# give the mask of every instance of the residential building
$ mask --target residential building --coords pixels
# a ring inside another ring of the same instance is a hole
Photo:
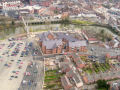
[[[41,33],[43,34],[39,35],[40,39],[39,42],[41,47],[44,54],[54,54],[58,53],[71,52],[76,52],[78,51],[83,52],[87,51],[87,47],[86,49],[87,44],[85,40],[80,40],[71,35],[68,35],[64,33],[59,33],[59,32],[57,33],[48,32],[44,33]]]
[[[58,53],[62,53],[62,40],[60,39],[55,39],[54,35],[50,32],[47,32],[40,35],[40,45],[43,53],[46,54],[52,54],[53,53],[54,54]]]
[[[64,77],[68,78],[68,82],[67,83],[69,82],[69,86],[70,84],[72,85],[71,89],[72,88],[74,87],[79,88],[83,86],[83,83],[80,75],[76,70],[72,69],[68,72],[67,72],[65,76]],[[62,78],[63,80],[63,77],[61,78],[62,84],[63,85],[65,90],[66,90],[66,88],[68,88],[68,86],[67,86],[64,84]],[[71,88],[69,87],[69,89],[67,89],[68,90]]]
[[[61,78],[62,85],[64,88],[64,90],[68,90],[73,87],[72,86],[72,85],[66,75],[62,77]]]
[[[90,31],[83,30],[82,33],[85,38],[88,42],[92,44],[93,43],[98,43],[99,42],[93,33],[89,32]]]
[[[78,68],[82,68],[86,66],[85,62],[81,60],[80,56],[74,54],[72,55],[71,56],[71,57],[75,63],[77,67]]]
[[[20,6],[21,8],[22,4],[21,0],[1,0],[0,2],[2,5],[2,9],[5,10],[9,11],[10,10],[18,10]]]

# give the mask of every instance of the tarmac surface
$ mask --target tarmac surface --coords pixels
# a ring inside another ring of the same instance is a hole
[[[41,55],[42,57],[42,54],[39,49],[40,49],[38,45],[36,43],[34,39],[33,41],[31,40],[33,44],[31,44],[33,45],[29,47],[30,53],[29,57],[31,58],[31,63],[33,64],[28,65],[26,71],[24,71],[31,74],[29,75],[25,75],[24,73],[24,76],[20,86],[18,90],[42,90],[44,77],[44,59],[43,58],[39,58]],[[39,60],[35,58],[38,57],[39,59]],[[35,54],[36,53],[38,54]]]
[[[4,42],[0,42],[0,44],[4,44],[5,45],[1,47],[0,52],[0,58],[1,56],[0,61],[0,90],[17,90],[19,87],[23,77],[23,73],[24,73],[28,64],[28,60],[27,62],[28,58],[26,57],[20,57],[22,51],[24,50],[25,44],[23,41],[12,41],[4,40]],[[24,43],[20,46],[19,50],[20,50],[16,56],[12,56],[10,55],[14,52],[12,51],[15,51],[15,48],[19,46],[16,45],[20,43]],[[15,42],[15,45],[14,45],[10,48],[7,47],[11,44],[9,43],[12,43]],[[18,60],[22,60],[19,62],[18,64]],[[21,66],[21,68],[17,68],[20,66]],[[6,63],[6,67],[5,65]]]

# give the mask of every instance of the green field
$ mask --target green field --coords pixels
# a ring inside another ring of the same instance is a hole
[[[79,24],[86,25],[90,25],[95,24],[95,23],[87,21],[75,20],[70,21],[74,24]]]

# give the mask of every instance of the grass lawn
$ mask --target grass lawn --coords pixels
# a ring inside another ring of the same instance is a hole
[[[106,62],[105,67],[108,69],[110,69],[110,65],[107,63]]]
[[[100,90],[108,90],[105,88],[100,88],[102,89],[97,89]]]
[[[87,21],[75,20],[70,21],[74,24],[78,24],[89,25],[95,24],[95,23]]]
[[[100,65],[99,69],[100,71],[105,72],[105,71]]]
[[[46,29],[42,30],[30,30],[30,32],[38,32],[47,31],[49,30]]]
[[[53,80],[54,79],[46,79],[43,81],[48,82],[49,82]]]
[[[93,72],[91,68],[86,68],[84,71],[89,74],[93,74],[91,73]]]
[[[101,64],[101,66],[106,72],[107,69],[104,64]]]
[[[81,60],[86,61],[87,59],[87,57],[85,56],[80,56]]]
[[[95,72],[98,73],[99,71],[99,69],[98,68],[94,68]]]
[[[62,74],[57,72],[59,70],[49,70],[45,72],[45,78],[44,82],[45,80],[45,85],[44,89],[46,90],[50,89],[51,90],[57,90],[62,88],[61,83],[60,76],[61,78]]]
[[[52,85],[48,85],[47,84],[46,89],[50,89],[55,87],[57,85],[53,84]]]

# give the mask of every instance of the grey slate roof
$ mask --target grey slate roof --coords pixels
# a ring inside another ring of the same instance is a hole
[[[47,37],[50,33],[51,34],[55,37],[55,35],[49,31],[48,32],[44,32],[44,33],[38,35],[40,39],[40,41],[49,40],[51,40]]]
[[[70,48],[71,46],[72,48],[76,47],[87,46],[87,44],[85,40],[81,40],[83,41],[70,42],[68,43]]]
[[[60,45],[62,45],[62,40],[61,39],[57,40],[58,39],[54,40],[45,40],[43,41],[43,45],[46,46],[46,49],[53,49],[59,46]]]
[[[57,38],[59,39],[63,39],[63,38],[67,40],[72,42],[77,41],[79,40],[75,38],[71,35],[70,35],[63,33],[58,33],[57,36],[58,34]]]
[[[70,80],[66,77],[68,76],[63,76],[62,78],[61,76],[61,81],[63,86],[68,86],[69,84],[72,85],[69,81]]]
[[[65,45],[69,45],[67,46],[74,48],[76,47],[87,46],[87,44],[85,40],[82,40],[82,41],[75,38],[71,35],[64,33],[60,33],[60,32],[55,35],[56,34],[53,35],[53,32],[52,34],[49,30],[48,32],[44,32],[44,33],[38,35],[40,39],[40,41],[42,41],[44,46],[46,46],[46,49],[53,49],[59,46],[60,45],[62,45],[62,40],[64,39],[68,40],[68,43]],[[54,41],[54,39],[52,40],[48,38],[48,35],[51,34],[56,38]]]
[[[73,78],[75,82],[75,83],[79,83],[82,82],[80,75],[77,73],[75,74],[74,74]]]

